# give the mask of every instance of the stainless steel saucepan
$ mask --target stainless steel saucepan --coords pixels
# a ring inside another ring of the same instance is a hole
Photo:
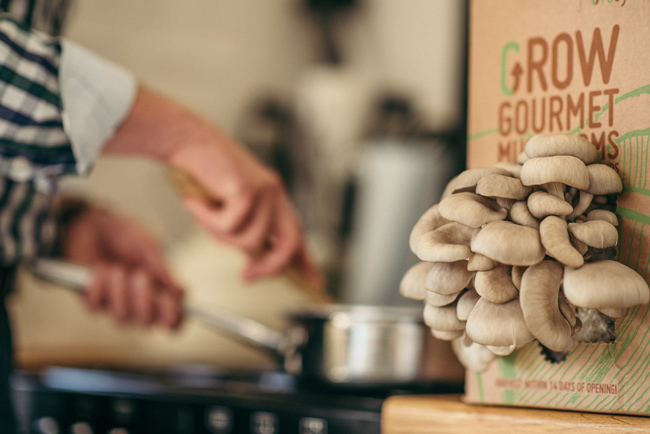
[[[464,372],[451,352],[448,344],[434,339],[423,322],[421,309],[352,305],[318,304],[287,314],[289,325],[284,334],[255,321],[230,312],[190,305],[185,306],[185,316],[226,333],[245,343],[258,347],[274,355],[283,365],[286,371],[308,381],[329,385],[359,387],[397,387],[436,381],[460,381]],[[32,265],[31,270],[35,276],[82,293],[92,278],[92,271],[86,267],[51,259],[38,259]]]

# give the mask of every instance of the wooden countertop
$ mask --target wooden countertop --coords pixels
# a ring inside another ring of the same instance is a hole
[[[567,411],[475,405],[462,403],[459,395],[447,396],[424,396],[391,396],[385,403],[382,410],[382,434],[480,434],[507,433],[511,434],[560,433],[576,434],[583,433],[595,434],[650,433],[650,417],[571,412]]]

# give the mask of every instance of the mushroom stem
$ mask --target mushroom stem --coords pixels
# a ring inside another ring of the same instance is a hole
[[[568,215],[567,218],[569,220],[575,219],[576,217],[581,215],[585,213],[591,204],[593,197],[593,195],[585,191],[580,191],[579,201],[574,208],[571,214]]]
[[[564,351],[570,347],[573,330],[570,324],[560,312],[559,301],[559,292],[563,274],[563,266],[557,262],[546,260],[528,268],[523,276],[520,292],[520,301],[524,319],[530,331],[542,345],[554,351]]]
[[[550,182],[548,183],[542,185],[542,186],[545,191],[563,200],[565,200],[565,186],[563,183],[557,182]]]

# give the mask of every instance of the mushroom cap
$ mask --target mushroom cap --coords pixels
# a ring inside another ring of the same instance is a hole
[[[569,235],[568,226],[564,219],[554,216],[548,216],[541,222],[539,230],[541,242],[545,249],[548,255],[556,259],[561,263],[572,268],[577,268],[583,265],[584,261],[582,254],[571,244]]]
[[[577,315],[574,307],[572,307],[561,290],[558,295],[558,304],[560,312],[565,319],[567,320],[571,327],[575,327],[578,321]]]
[[[520,266],[513,266],[512,269],[512,273],[511,275],[512,281],[515,287],[520,291],[522,278],[524,273],[528,267]]]
[[[572,329],[570,324],[560,311],[558,299],[563,272],[563,266],[557,262],[546,260],[528,268],[524,274],[522,280],[519,299],[524,319],[528,328],[538,341],[548,348],[554,351],[565,351],[571,343]]]
[[[531,187],[523,185],[520,179],[498,174],[489,174],[479,180],[476,187],[476,193],[482,196],[491,197],[495,197],[519,200],[523,199],[529,195],[531,191]]]
[[[590,246],[600,249],[617,246],[618,240],[618,232],[615,226],[608,222],[603,220],[592,220],[581,223],[570,223],[568,226],[568,230],[574,238]]]
[[[527,207],[532,216],[538,219],[542,219],[550,215],[561,216],[567,216],[573,211],[573,207],[566,201],[552,194],[541,191],[535,191],[527,198]]]
[[[519,292],[512,282],[511,273],[511,266],[504,265],[500,265],[493,269],[488,271],[480,271],[476,273],[474,285],[476,292],[482,297],[493,303],[505,303],[517,297]]]
[[[435,330],[444,331],[462,331],[465,327],[465,321],[460,321],[456,315],[456,305],[454,304],[442,307],[437,307],[429,304],[425,304],[424,313],[424,321],[426,325]]]
[[[522,165],[527,161],[530,159],[525,153],[526,152],[521,152],[517,155],[516,162],[521,165]]]
[[[485,371],[496,357],[486,346],[475,343],[471,343],[467,346],[462,343],[463,339],[457,339],[452,342],[452,348],[457,357],[460,362],[466,369],[477,372]]]
[[[530,138],[526,144],[525,149],[526,155],[530,158],[534,158],[565,155],[577,157],[586,164],[590,164],[596,162],[598,158],[596,148],[587,140],[580,136],[574,135],[537,135]]]
[[[495,199],[497,203],[497,205],[504,209],[509,210],[510,210],[512,206],[517,201],[514,199],[509,199],[505,198],[497,197]]]
[[[401,295],[407,298],[418,300],[424,300],[425,296],[425,281],[433,263],[425,262],[420,262],[409,268],[409,270],[404,275],[400,284],[399,291]]]
[[[462,330],[450,331],[443,331],[432,329],[431,328],[431,332],[433,336],[437,339],[447,341],[452,341],[459,338],[463,335],[463,331]]]
[[[602,220],[607,221],[613,225],[618,227],[619,223],[618,218],[615,213],[607,210],[601,209],[594,209],[587,214],[587,221],[596,220]]]
[[[469,192],[464,192],[451,195],[440,202],[438,210],[440,215],[447,220],[459,223],[468,227],[474,228],[478,228],[491,221],[500,220],[504,220],[507,215],[507,211],[498,206],[494,200]]]
[[[526,201],[518,201],[511,207],[510,212],[510,217],[512,221],[520,225],[538,229],[540,223],[530,212]]]
[[[565,296],[570,303],[581,308],[601,309],[614,308],[627,308],[648,303],[650,299],[650,291],[643,277],[630,268],[618,262],[610,260],[602,260],[585,264],[577,270],[565,267],[563,287]]]
[[[425,295],[424,299],[426,303],[437,307],[441,307],[446,306],[452,303],[457,299],[460,294],[460,292],[448,295],[442,295],[432,291],[425,290]]]
[[[500,168],[505,170],[510,173],[510,175],[516,178],[520,178],[521,168],[522,168],[522,164],[500,161],[502,162],[497,162],[494,167]]]
[[[580,254],[584,256],[588,251],[589,250],[589,246],[585,243],[576,238],[571,234],[570,233],[570,237],[572,244]]]
[[[476,253],[472,253],[470,257],[466,268],[470,271],[487,271],[492,269],[499,265],[498,262],[491,259],[483,255]]]
[[[412,230],[409,239],[409,244],[411,251],[415,252],[415,249],[420,236],[434,230],[450,222],[440,216],[438,212],[438,204],[435,204],[426,211],[419,219]]]
[[[442,196],[444,198],[454,193],[465,191],[473,191],[481,178],[489,174],[499,174],[508,176],[509,172],[504,169],[496,167],[482,167],[480,168],[476,168],[465,170],[450,180],[445,189]]]
[[[575,157],[562,155],[560,156],[554,156],[538,158],[532,158],[524,163],[521,173],[521,180],[524,185],[530,186],[558,182],[574,187],[581,190],[587,190],[589,187],[589,174],[585,165],[581,160]]]
[[[423,261],[436,262],[452,262],[469,258],[471,254],[470,243],[475,230],[455,222],[451,222],[433,231],[425,233],[419,238],[414,252],[418,258]]]
[[[457,308],[457,317],[461,320],[466,321],[474,307],[480,298],[476,290],[472,289],[463,293],[459,298],[456,304]]]
[[[465,330],[467,334],[474,342],[485,345],[499,346],[522,345],[533,340],[534,337],[527,328],[520,305],[519,299],[515,299],[506,303],[498,304],[492,303],[482,297],[476,304],[467,321]]]
[[[614,169],[604,164],[590,164],[587,168],[590,183],[587,192],[588,192],[594,195],[603,195],[619,193],[623,190],[623,186],[621,178]]]
[[[607,316],[611,318],[622,318],[626,316],[629,312],[630,308],[605,308],[598,310],[602,313]]]
[[[507,356],[513,353],[518,347],[517,345],[501,346],[497,346],[487,345],[486,348],[491,351],[491,352],[497,356],[504,357],[502,356]]]
[[[514,223],[505,221],[495,221],[487,224],[478,232],[471,242],[471,250],[475,253],[479,253],[492,259],[502,264],[524,266],[532,265],[543,260],[545,254],[545,250],[541,243],[539,232],[535,229],[518,225]]]
[[[468,284],[475,273],[467,270],[467,261],[463,260],[449,263],[443,262],[432,263],[430,270],[426,277],[424,285],[426,290],[435,292],[441,295],[448,295],[455,294],[463,290]]]

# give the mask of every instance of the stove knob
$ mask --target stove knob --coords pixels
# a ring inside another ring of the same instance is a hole
[[[251,416],[251,431],[255,434],[279,434],[278,423],[278,418],[276,414],[267,412],[254,412]]]
[[[94,432],[92,428],[88,423],[84,422],[77,422],[72,425],[69,430],[70,434],[93,434]]]
[[[112,405],[113,409],[113,414],[117,423],[122,424],[128,424],[132,422],[135,415],[136,407],[135,403],[128,399],[121,398],[115,400]]]
[[[59,427],[58,423],[55,418],[49,417],[41,417],[33,422],[32,426],[35,433],[42,434],[59,434]]]
[[[206,410],[205,420],[206,428],[210,433],[221,434],[230,433],[233,427],[233,415],[231,410],[225,407],[213,406]]]
[[[323,419],[317,418],[300,418],[300,425],[299,434],[327,434],[327,421]]]

